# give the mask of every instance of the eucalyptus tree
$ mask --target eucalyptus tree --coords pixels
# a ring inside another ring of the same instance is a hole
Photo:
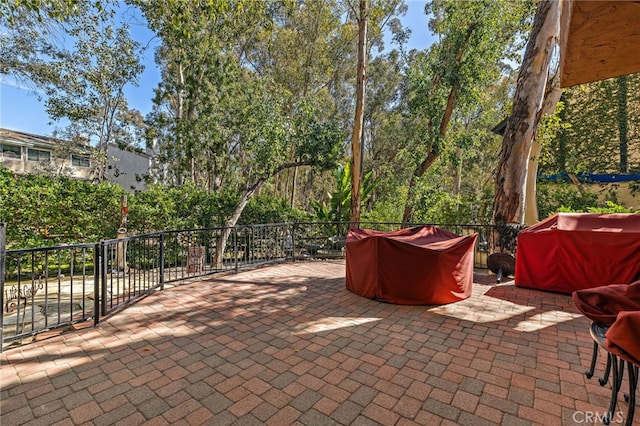
[[[490,223],[493,198],[493,184],[496,162],[500,152],[500,138],[491,131],[505,116],[509,107],[515,80],[513,72],[505,69],[501,78],[493,84],[486,86],[474,103],[458,108],[450,123],[446,138],[437,157],[427,171],[422,175],[415,188],[412,218],[413,222],[450,223]],[[416,145],[411,144],[397,152],[395,161],[389,161],[402,179],[396,183],[395,193],[405,195],[413,170],[403,165],[416,163]],[[415,136],[411,133],[413,121],[411,115],[407,115],[397,128],[396,135],[403,140],[403,131],[406,139],[415,143]],[[393,208],[398,220],[402,217],[404,198]]]
[[[161,161],[166,165],[168,182],[180,185],[189,180],[210,190],[217,190],[225,186],[229,177],[227,155],[233,148],[228,122],[231,118],[227,111],[233,103],[243,71],[241,64],[246,46],[251,44],[252,36],[263,27],[269,24],[269,3],[262,1],[196,1],[158,1],[132,1],[140,7],[150,26],[162,41],[156,53],[156,61],[161,71],[161,80],[155,92],[154,110],[149,119],[152,124],[148,137],[157,145]]]
[[[94,177],[101,182],[105,179],[108,148],[110,144],[116,144],[123,148],[135,146],[140,142],[138,129],[141,124],[140,113],[129,108],[124,90],[127,85],[137,85],[139,76],[145,67],[140,63],[140,45],[131,38],[127,23],[117,27],[113,25],[115,11],[89,10],[96,13],[86,14],[82,22],[73,26],[69,32],[75,41],[72,49],[61,58],[43,64],[44,71],[48,76],[49,83],[45,87],[46,100],[45,105],[48,114],[54,120],[68,119],[72,124],[74,129],[91,144],[95,146],[97,151],[94,155]]]
[[[347,0],[351,16],[357,27],[357,60],[355,94],[355,103],[352,135],[351,136],[351,182],[352,191],[350,222],[359,222],[361,213],[360,187],[363,175],[362,164],[362,142],[364,130],[364,121],[367,72],[367,65],[370,49],[369,37],[379,42],[382,31],[389,19],[398,14],[407,10],[402,0],[381,0],[374,2],[367,0],[358,0],[356,5],[354,0]]]
[[[51,61],[46,64],[50,82],[45,87],[46,99],[45,104],[47,112],[53,120],[68,119],[88,141],[96,146],[98,154],[94,158],[103,160],[95,162],[95,178],[99,181],[105,180],[107,153],[109,144],[116,144],[122,147],[135,146],[139,141],[139,127],[142,123],[140,113],[129,108],[124,91],[126,85],[137,85],[139,76],[145,67],[139,61],[141,46],[130,37],[128,25],[114,26],[115,11],[111,10],[89,8],[82,21],[74,25],[69,31],[74,40],[73,49],[62,58]]]
[[[552,0],[543,0],[538,3],[532,28],[526,48],[515,91],[512,111],[506,126],[499,164],[497,169],[493,213],[493,223],[498,224],[525,224],[527,199],[531,205],[535,199],[531,190],[536,179],[530,162],[533,157],[537,160],[540,149],[535,137],[538,124],[543,114],[553,113],[561,92],[554,87],[550,65],[553,52],[558,40],[560,28],[560,3]]]
[[[17,24],[24,23],[25,16],[27,15],[42,23],[49,20],[60,21],[64,21],[70,16],[75,15],[81,9],[77,6],[82,2],[78,0],[0,0],[0,19],[8,22],[12,24]],[[99,1],[95,4],[100,5]]]
[[[280,94],[280,88],[257,78],[249,72],[245,72],[241,91],[236,92],[234,107],[229,112],[232,122],[229,129],[233,142],[233,150],[229,152],[228,159],[238,182],[235,187],[239,194],[238,204],[225,222],[225,227],[217,242],[214,263],[219,264],[222,260],[231,228],[236,225],[244,209],[252,198],[256,195],[269,179],[286,170],[304,166],[316,167],[323,171],[334,168],[342,156],[342,142],[344,135],[341,129],[329,119],[322,117],[313,104],[306,99],[297,100],[291,111]]]
[[[285,113],[293,116],[296,103],[301,99],[310,99],[319,113],[331,118],[337,125],[347,127],[350,122],[352,90],[349,86],[355,72],[354,60],[355,48],[353,41],[355,33],[353,26],[345,21],[346,7],[338,0],[303,2],[285,2],[274,11],[273,24],[257,33],[256,41],[246,50],[247,67],[251,69],[262,79],[271,79],[275,85],[279,86],[286,103]],[[293,206],[298,199],[302,205],[309,204],[306,199],[314,190],[321,194],[325,191],[318,191],[318,171],[310,167],[301,168],[295,167],[281,177],[276,177],[273,190],[288,198]],[[298,181],[305,182],[302,190],[298,192]],[[293,149],[289,149],[288,154],[292,161],[294,153]]]
[[[129,109],[124,94],[124,87],[129,84],[136,84],[143,67],[139,62],[140,45],[131,39],[127,25],[116,27],[114,23],[115,11],[107,7],[109,2],[65,2],[45,1],[29,3],[26,8],[14,12],[12,22],[2,22],[8,29],[2,36],[2,71],[41,94],[49,117],[54,121],[69,120],[68,134],[71,130],[77,131],[72,137],[98,146],[94,156],[95,176],[99,181],[104,180],[108,144],[113,143],[128,146],[136,142],[138,136],[135,131],[141,123],[141,114]],[[31,10],[28,5],[42,4],[44,9],[40,12]]]
[[[397,191],[409,177],[401,154],[408,134],[405,124],[406,109],[404,107],[403,91],[405,58],[397,49],[385,54],[380,54],[371,59],[369,66],[363,132],[363,168],[371,173],[377,184],[369,199],[369,205],[365,211],[370,210],[380,203],[390,206],[396,206],[398,198],[402,198],[402,192]],[[400,215],[389,212],[385,214],[385,221],[400,221]]]
[[[216,263],[222,260],[231,227],[235,225],[250,199],[273,177],[284,170],[305,165],[323,168],[333,167],[341,153],[342,133],[326,114],[321,114],[310,96],[291,99],[285,87],[268,73],[263,73],[251,52],[251,47],[258,37],[276,24],[276,16],[280,4],[268,1],[226,2],[158,2],[140,2],[147,19],[163,42],[156,55],[163,79],[157,91],[154,121],[155,137],[162,138],[164,152],[177,152],[173,166],[174,182],[180,185],[187,178],[198,184],[222,191],[232,191],[238,194],[238,204],[225,223],[226,227],[216,245]]]
[[[403,214],[403,221],[409,221],[412,216],[417,187],[421,178],[442,152],[448,142],[447,133],[452,121],[457,119],[456,114],[476,102],[485,89],[501,78],[501,61],[513,58],[527,18],[530,12],[530,2],[490,1],[461,2],[445,0],[437,0],[427,4],[425,12],[432,15],[428,28],[440,38],[430,49],[414,57],[408,71],[409,109],[413,119],[413,137],[411,149],[415,152],[412,163],[416,165],[408,187],[408,195]]]
[[[238,125],[236,126],[237,154],[234,159],[239,164],[238,173],[241,180],[239,202],[227,221],[216,246],[215,263],[221,262],[231,228],[236,224],[249,201],[264,185],[267,181],[285,170],[305,166],[317,167],[321,170],[329,170],[335,167],[342,156],[343,131],[334,123],[322,117],[311,103],[304,99],[295,104],[292,117],[286,113],[285,105],[274,88],[259,81],[245,82],[253,88],[246,93],[242,110],[234,111]],[[293,158],[288,154],[293,150]]]
[[[9,82],[13,81],[17,84],[35,92],[41,91],[41,87],[46,83],[47,74],[42,71],[47,61],[65,56],[64,45],[66,33],[72,23],[77,23],[84,15],[86,10],[78,1],[56,0],[28,0],[24,2],[16,2],[12,0],[0,0],[0,74],[7,76]]]
[[[357,56],[356,86],[355,91],[355,106],[354,121],[351,142],[351,149],[352,153],[351,166],[352,173],[351,184],[351,201],[350,222],[359,222],[361,209],[360,188],[362,169],[362,140],[366,86],[367,41],[367,36],[370,10],[368,0],[359,0],[358,8],[353,7],[352,10],[358,29]]]

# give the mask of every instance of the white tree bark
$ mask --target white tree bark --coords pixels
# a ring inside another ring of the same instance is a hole
[[[523,224],[525,217],[525,207],[527,199],[527,178],[537,125],[540,121],[552,54],[559,38],[561,1],[553,0],[541,0],[538,5],[532,30],[518,78],[512,111],[506,126],[499,166],[497,172],[493,214],[493,223],[498,224]]]
[[[364,110],[366,87],[367,37],[368,15],[368,0],[360,0],[359,6],[358,23],[358,50],[357,73],[356,96],[356,104],[352,137],[352,153],[351,182],[352,184],[350,222],[360,222],[361,206],[360,191],[362,175],[362,140],[364,120]]]
[[[541,143],[538,138],[534,138],[531,151],[526,179],[526,198],[524,224],[529,226],[538,222],[539,218],[537,200],[537,192],[536,188],[537,178],[537,174],[542,147]],[[548,82],[542,109],[541,116],[550,115],[554,113],[562,92],[559,86],[559,75],[557,72]]]

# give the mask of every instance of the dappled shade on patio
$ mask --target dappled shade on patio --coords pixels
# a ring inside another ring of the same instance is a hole
[[[520,232],[518,238],[516,257],[515,286],[525,287],[564,293],[611,284],[628,284],[640,278],[640,214],[610,214],[558,213]]]
[[[360,229],[351,229],[348,234],[346,244],[346,288],[361,296],[396,304],[444,304],[454,302],[468,298],[471,294],[473,279],[474,247],[477,234],[462,237],[444,230],[431,226],[423,226],[391,232],[382,232]]]

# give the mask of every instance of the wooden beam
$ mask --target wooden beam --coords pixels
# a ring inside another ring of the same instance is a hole
[[[603,1],[565,0],[562,17],[560,62],[561,86],[566,87],[610,78],[633,73],[640,72],[640,1]]]

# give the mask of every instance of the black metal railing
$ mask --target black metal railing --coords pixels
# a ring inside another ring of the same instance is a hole
[[[166,285],[222,272],[235,272],[278,262],[315,258],[339,258],[344,256],[347,231],[353,226],[384,231],[390,231],[421,224],[377,223],[316,222],[312,223],[286,223],[167,231],[100,241],[96,243],[5,251],[5,226],[0,222],[0,301],[3,311],[0,321],[0,352],[5,345],[26,339],[43,331],[70,326],[80,322],[93,320],[98,325],[100,318]],[[475,267],[485,269],[488,253],[496,251],[515,252],[515,242],[519,228],[502,228],[489,225],[454,224],[435,224],[439,227],[459,235],[478,234],[475,250]],[[218,249],[224,242],[225,248],[223,255],[216,257]]]
[[[476,224],[436,224],[414,223],[378,222],[361,222],[357,223],[339,222],[318,222],[316,223],[298,223],[292,224],[293,234],[295,241],[295,258],[314,257],[338,257],[343,256],[347,232],[352,227],[357,227],[387,232],[415,226],[432,225],[460,236],[478,234],[474,251],[475,268],[487,269],[487,258],[490,253],[501,252],[515,253],[517,235],[524,226]]]
[[[93,317],[96,310],[96,259],[98,258],[95,243],[77,245],[6,251],[4,261],[4,270],[2,286],[2,304],[3,314],[0,320],[3,342],[10,341],[63,325],[69,325]]]

